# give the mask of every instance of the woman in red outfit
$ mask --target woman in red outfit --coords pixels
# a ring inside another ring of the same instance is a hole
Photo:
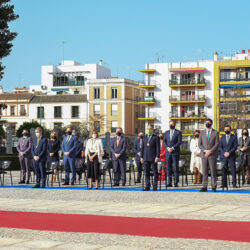
[[[166,149],[163,143],[163,138],[164,134],[162,133],[159,134],[160,142],[160,161],[164,161],[165,163],[163,169],[161,171],[161,181],[164,181],[165,180],[166,166],[166,155],[165,153]],[[159,179],[158,179],[160,182],[160,176],[159,174]]]

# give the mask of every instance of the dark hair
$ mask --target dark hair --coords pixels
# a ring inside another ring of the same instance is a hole
[[[95,129],[91,131],[89,137],[91,138],[93,134],[93,133],[97,134],[97,135],[96,139],[97,137],[98,139],[99,135],[98,133]]]
[[[173,122],[174,124],[175,125],[176,125],[176,121],[172,120],[171,119],[169,123]]]
[[[230,128],[231,131],[231,126],[230,125],[226,125],[225,128]]]
[[[41,132],[42,132],[42,128],[40,127],[38,127],[34,130],[37,130]]]
[[[249,136],[249,133],[247,128],[243,128],[241,133],[243,137],[243,131],[246,130],[247,132],[247,136]]]
[[[153,130],[154,128],[153,124],[149,124],[146,126],[150,126]]]
[[[200,135],[200,130],[195,130],[193,134],[194,135],[196,134],[194,133],[199,133]]]
[[[212,123],[213,125],[213,120],[209,118],[208,118],[204,121],[207,122],[208,121]]]

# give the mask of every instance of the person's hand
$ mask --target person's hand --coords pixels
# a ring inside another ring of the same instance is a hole
[[[63,153],[66,155],[64,156],[69,156],[70,153],[68,152]]]
[[[227,159],[230,155],[228,152],[225,152],[224,155]]]
[[[93,161],[93,157],[91,156],[90,155],[89,159],[92,163]]]
[[[117,154],[116,152],[115,157],[118,158],[119,158],[120,154]]]
[[[160,157],[164,157],[164,154],[160,154]]]
[[[143,164],[144,163],[144,159],[142,157],[141,159],[141,163]]]
[[[169,152],[172,153],[173,151],[173,149],[171,148],[169,148]]]
[[[34,160],[37,161],[39,161],[39,157],[38,156],[34,156]]]
[[[50,153],[50,157],[53,157],[54,155],[54,153]]]
[[[158,163],[159,159],[157,158],[155,158],[155,163]]]
[[[211,155],[211,151],[210,150],[206,150],[205,153],[205,157],[207,158]]]
[[[140,152],[137,153],[139,157],[141,154]]]
[[[24,152],[20,152],[20,155],[23,156],[24,156]]]
[[[194,153],[194,154],[197,158],[200,154],[198,153]]]
[[[242,151],[246,151],[247,149],[248,148],[244,146],[242,149],[244,150]]]

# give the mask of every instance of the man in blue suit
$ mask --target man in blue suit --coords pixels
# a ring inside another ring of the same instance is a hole
[[[153,191],[157,191],[158,178],[158,174],[157,163],[160,157],[160,142],[159,137],[154,134],[153,133],[153,129],[154,131],[153,125],[148,125],[147,128],[147,135],[143,137],[140,158],[141,156],[141,163],[142,163],[144,167],[144,171],[146,186],[144,190],[142,191],[149,191],[150,189],[150,174],[151,166],[153,167],[154,177],[153,187]]]
[[[134,153],[136,154],[135,159],[136,164],[137,168],[137,183],[140,183],[141,182],[142,168],[142,164],[140,158],[142,143],[143,138],[144,136],[144,132],[140,132],[137,137],[137,138],[134,143]]]
[[[163,142],[166,149],[167,172],[168,178],[168,182],[167,187],[172,187],[172,167],[174,171],[174,183],[175,187],[178,187],[179,177],[179,166],[180,150],[180,146],[182,142],[182,134],[180,130],[175,129],[176,124],[175,121],[170,120],[170,130],[167,130],[164,135]]]
[[[223,135],[220,141],[220,145],[219,147],[221,160],[223,165],[222,188],[227,188],[227,183],[228,165],[228,163],[231,169],[232,175],[232,183],[234,188],[237,188],[236,183],[236,165],[235,167],[236,156],[235,152],[237,149],[238,145],[237,138],[235,135],[231,134],[231,126],[226,124],[225,129],[225,135]]]
[[[42,179],[42,188],[45,188],[46,182],[46,169],[47,151],[47,139],[42,136],[42,129],[39,127],[37,127],[35,131],[36,135],[36,139],[33,141],[32,145],[32,149],[33,161],[34,169],[36,177],[36,182],[35,186],[32,187],[34,188],[40,188],[40,183]]]
[[[62,149],[64,157],[63,156],[64,161],[65,171],[65,183],[62,185],[69,185],[69,180],[70,170],[72,174],[71,181],[71,185],[74,185],[76,175],[75,160],[76,154],[77,140],[76,136],[72,135],[72,128],[70,127],[68,127],[66,131],[66,135],[63,140],[62,145]]]
[[[114,172],[115,181],[114,186],[119,186],[120,178],[120,173],[122,177],[122,185],[125,186],[126,182],[126,158],[127,142],[126,138],[123,136],[122,135],[122,128],[117,128],[116,131],[116,136],[112,139],[110,144],[110,148],[112,155],[113,166]]]

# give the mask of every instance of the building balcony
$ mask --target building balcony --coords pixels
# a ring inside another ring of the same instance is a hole
[[[195,128],[194,130],[186,129],[181,129],[182,135],[185,136],[192,136],[194,132]]]
[[[139,83],[139,88],[154,89],[156,86],[156,81],[150,80],[152,81],[143,80],[142,81],[138,81]]]
[[[205,78],[201,78],[203,79],[185,79],[173,80],[169,80],[169,85],[172,89],[173,88],[183,87],[188,88],[186,87],[190,88],[194,88],[196,87],[201,88],[205,87]]]
[[[156,114],[153,112],[145,112],[141,113],[136,113],[136,118],[137,116],[138,120],[142,120],[153,121],[156,119]]]
[[[154,105],[155,103],[155,98],[152,96],[145,96],[142,98],[138,98],[138,102],[139,104],[143,104]]]
[[[171,96],[169,97],[169,101],[171,104],[186,103],[205,103],[206,100],[205,95],[194,95],[192,96]]]
[[[170,119],[173,120],[204,120],[206,118],[204,113],[203,112],[200,114],[196,115],[195,112],[185,112],[187,113],[181,112],[181,113],[179,116],[177,112],[170,112],[169,115]]]
[[[139,70],[139,72],[149,74],[153,74],[157,71],[154,69],[141,69],[143,70]]]
[[[196,68],[173,68],[169,69],[170,72],[175,73],[186,73],[199,72],[203,72],[207,69],[202,67],[198,67]]]
[[[221,102],[225,102],[230,101],[228,102],[237,101],[249,101],[250,99],[250,95],[240,95],[236,94],[232,96],[230,95],[224,96],[220,96],[220,100]]]

